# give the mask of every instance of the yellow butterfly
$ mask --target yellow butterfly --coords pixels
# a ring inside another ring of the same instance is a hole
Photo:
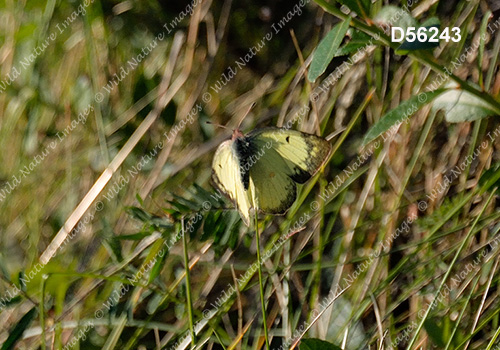
[[[271,127],[254,130],[245,136],[238,129],[233,132],[232,139],[224,142],[218,147],[213,160],[213,179],[219,189],[223,192],[236,204],[243,222],[249,227],[251,209],[257,209],[264,213],[282,215],[289,209],[296,199],[296,183],[302,184],[306,182],[318,171],[328,158],[332,148],[329,142],[322,138],[317,136],[293,130]]]

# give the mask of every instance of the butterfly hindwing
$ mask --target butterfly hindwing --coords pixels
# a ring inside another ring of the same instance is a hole
[[[285,161],[278,152],[272,148],[261,151],[262,156],[255,160],[250,168],[250,187],[251,193],[255,195],[255,205],[260,211],[270,214],[284,214],[296,199],[296,185],[289,175],[290,171]]]
[[[212,166],[213,172],[212,176],[214,181],[220,190],[226,194],[236,205],[244,222],[248,226],[249,224],[250,214],[249,212],[251,207],[248,192],[245,190],[240,172],[240,162],[233,149],[234,141],[228,140],[221,144],[215,153]]]
[[[331,146],[329,142],[322,138],[309,134],[303,133],[298,131],[280,128],[273,128],[272,127],[255,130],[247,136],[252,139],[258,149],[266,145],[270,145],[284,160],[290,171],[289,176],[296,182],[302,184],[308,181],[320,168],[327,159],[331,151]]]

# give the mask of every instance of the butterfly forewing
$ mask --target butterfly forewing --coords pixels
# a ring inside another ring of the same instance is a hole
[[[221,144],[215,153],[212,166],[213,172],[213,179],[219,189],[223,192],[234,202],[235,202],[243,220],[247,226],[249,225],[250,213],[249,214],[250,206],[248,191],[245,191],[240,174],[240,167],[239,160],[233,147],[235,142],[228,140]]]
[[[271,143],[272,147],[284,159],[286,164],[291,171],[289,174],[294,181],[301,184],[306,182],[317,172],[327,159],[331,151],[331,146],[329,142],[317,136],[296,131],[278,128],[263,128],[250,133],[249,136],[255,140],[257,148],[261,148],[266,144]]]

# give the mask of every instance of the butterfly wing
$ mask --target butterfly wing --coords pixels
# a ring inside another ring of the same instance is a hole
[[[236,205],[245,224],[249,227],[250,211],[250,198],[248,192],[244,189],[240,172],[240,165],[239,160],[235,154],[233,147],[234,142],[229,140],[222,143],[218,148],[214,156],[212,167],[213,170],[212,177],[217,187],[229,197]]]
[[[255,195],[252,199],[255,207],[261,211],[270,214],[285,214],[288,209],[296,199],[296,185],[289,175],[290,170],[282,156],[272,148],[263,147],[258,149],[256,153],[249,159],[251,167],[249,167],[250,177],[250,196]]]
[[[296,183],[304,183],[310,179],[326,161],[331,151],[331,145],[325,140],[316,136],[292,130],[277,128],[258,129],[235,141],[230,140],[221,144],[217,150],[213,162],[213,178],[219,189],[235,202],[244,223],[248,226],[250,217],[250,208],[255,207],[264,212],[271,214],[284,214],[296,199]]]
[[[283,159],[290,170],[288,174],[295,182],[302,184],[306,182],[318,171],[328,158],[331,152],[332,148],[329,142],[322,138],[317,136],[283,128],[263,128],[251,132],[248,136],[258,148],[265,147],[269,147],[275,150]]]

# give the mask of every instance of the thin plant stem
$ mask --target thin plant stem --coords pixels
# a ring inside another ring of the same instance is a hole
[[[191,293],[190,280],[189,260],[187,246],[187,241],[186,234],[184,228],[184,216],[182,219],[182,231],[183,243],[184,261],[186,277],[186,286],[187,304],[189,320],[189,324],[191,336],[191,342],[194,348],[195,344],[195,336],[194,323],[193,310]]]
[[[270,346],[268,336],[266,312],[264,294],[264,289],[262,275],[262,266],[261,268],[262,263],[260,255],[260,240],[258,228],[258,215],[256,210],[255,217],[255,230],[256,240],[257,250],[256,248],[257,254],[257,262],[258,270],[259,284],[261,304],[263,321],[264,329],[264,333],[266,348],[268,350],[270,350]]]
[[[487,350],[491,350],[497,338],[500,334],[500,326],[496,331],[492,338],[491,339],[486,349]]]
[[[40,304],[40,315],[41,337],[41,349],[44,350],[46,349],[46,345],[45,322],[45,317],[44,312],[45,314],[44,302],[45,298],[46,282],[48,278],[48,276],[43,274],[40,289],[41,287],[41,300],[39,306]]]

